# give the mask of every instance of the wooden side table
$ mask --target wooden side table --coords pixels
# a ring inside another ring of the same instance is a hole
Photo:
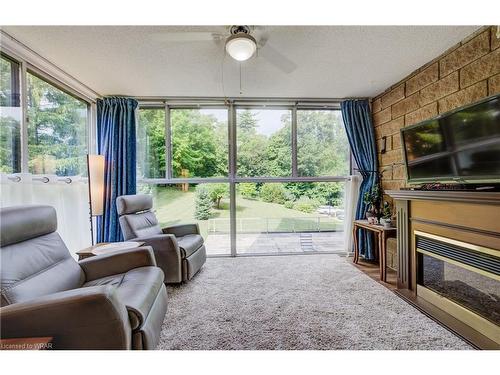
[[[89,257],[106,254],[108,251],[109,253],[116,252],[122,250],[127,250],[143,246],[146,243],[142,242],[126,241],[127,242],[105,243],[99,243],[95,245],[76,252],[79,261]]]
[[[374,233],[378,241],[376,241],[376,245],[378,249],[379,256],[380,280],[386,282],[387,268],[387,261],[386,246],[387,238],[392,236],[396,236],[397,227],[386,228],[382,225],[375,224],[371,224],[366,220],[355,220],[353,223],[354,256],[353,262],[357,264],[359,260],[358,229],[362,229],[370,231]]]

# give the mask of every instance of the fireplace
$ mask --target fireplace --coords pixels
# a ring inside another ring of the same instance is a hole
[[[409,302],[465,339],[477,348],[486,349],[500,349],[500,191],[465,191],[443,190],[435,191],[409,189],[385,192],[395,200],[397,219],[397,248],[398,256],[396,293]]]
[[[500,256],[497,250],[487,248],[416,230],[414,234],[414,239],[416,254],[416,267],[417,295],[464,322],[492,340],[500,343]]]

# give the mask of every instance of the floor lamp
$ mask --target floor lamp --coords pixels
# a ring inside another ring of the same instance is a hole
[[[103,155],[95,155],[87,154],[88,179],[89,197],[90,219],[91,239],[93,247],[94,244],[93,217],[103,215],[104,199],[104,172],[105,160]]]

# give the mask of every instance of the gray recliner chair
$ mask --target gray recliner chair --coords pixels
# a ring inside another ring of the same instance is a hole
[[[1,293],[1,306],[0,310],[1,338],[53,337],[53,349],[154,349],[159,341],[161,326],[167,309],[167,298],[163,271],[156,266],[151,247],[144,247],[88,258],[80,262],[74,260],[57,232],[57,221],[55,209],[49,206],[17,206],[0,209]]]
[[[175,225],[161,229],[155,215],[151,210],[153,205],[152,197],[148,195],[125,195],[117,198],[116,203],[121,228],[125,240],[138,241],[143,242],[153,248],[157,264],[165,272],[165,283],[180,283],[191,279],[201,268],[206,260],[206,251],[203,238],[200,234],[198,224]]]

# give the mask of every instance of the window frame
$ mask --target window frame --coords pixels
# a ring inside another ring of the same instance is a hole
[[[170,154],[168,146],[170,141],[171,134],[166,134],[169,130],[165,124],[165,174],[164,178],[154,179],[150,178],[146,178],[138,180],[137,183],[140,181],[151,180],[161,180],[163,181],[169,178],[169,169],[171,165],[171,161]],[[141,109],[150,110],[164,110],[164,122],[166,123],[168,115],[167,112],[167,106],[149,105],[140,105],[137,107],[136,124],[136,137],[137,139],[137,134],[139,123],[139,112]],[[136,172],[137,170],[137,161],[136,163]]]
[[[174,177],[173,172],[173,150],[172,135],[171,110],[189,110],[218,109],[229,110],[226,106],[214,104],[215,105],[187,105],[165,104],[166,121],[166,150],[168,163],[166,168],[167,172],[167,178],[178,181],[185,180],[202,180],[207,183],[212,182],[216,183],[219,182],[228,182],[230,175],[230,154],[229,149],[231,148],[229,132],[230,123],[229,122],[230,118],[228,110],[228,116],[227,122],[228,126],[228,172],[227,170],[228,177],[196,177],[188,178]]]
[[[208,103],[201,98],[186,104],[181,100],[166,100],[154,102],[139,100],[139,109],[165,109],[166,177],[164,178],[144,178],[137,182],[156,184],[175,183],[248,182],[333,182],[346,181],[349,176],[299,176],[297,162],[297,110],[340,110],[340,105],[337,101],[326,104],[291,104],[273,103],[273,98],[264,103],[247,102],[241,98],[236,101]],[[172,170],[172,138],[170,109],[228,109],[228,126],[229,164],[228,177],[191,177],[187,178],[173,177]],[[238,176],[236,167],[237,157],[237,132],[236,109],[260,109],[291,110],[292,171],[290,176],[278,177],[259,176],[253,177]],[[353,171],[351,161],[348,166],[351,175]],[[352,153],[350,150],[350,161]]]
[[[19,172],[22,172],[23,158],[22,152],[23,146],[23,142],[22,135],[23,131],[22,126],[23,118],[22,93],[21,94],[22,89],[21,64],[15,59],[6,54],[2,51],[0,51],[0,58],[1,58],[7,61],[11,64],[11,68],[15,63],[17,66],[17,70],[11,70],[11,76],[15,74],[17,77],[17,81],[18,87],[16,88],[19,96],[16,101],[16,106],[10,106],[14,107],[19,108],[20,115],[19,122],[19,142],[20,140],[19,151],[20,155],[16,156]],[[12,77],[11,78],[11,87],[13,82]],[[12,173],[18,173],[17,171]]]
[[[263,105],[252,106],[251,104],[235,105],[234,131],[235,165],[235,179],[259,179],[259,180],[268,178],[273,179],[288,178],[299,177],[297,174],[297,160],[296,127],[296,112],[297,110],[295,106],[271,105],[261,106]],[[290,131],[291,149],[291,163],[290,176],[275,177],[265,176],[242,176],[238,175],[237,167],[238,157],[238,150],[237,146],[238,136],[238,130],[237,113],[239,109],[244,110],[265,110],[288,111],[290,112],[291,127]]]
[[[246,255],[238,255],[236,246],[237,228],[236,201],[236,184],[244,182],[262,183],[271,182],[346,182],[350,180],[350,176],[318,176],[310,177],[298,175],[297,156],[297,110],[340,110],[340,102],[332,100],[313,102],[306,101],[302,102],[296,99],[265,99],[239,98],[235,99],[225,98],[166,98],[146,99],[136,98],[139,102],[139,109],[165,108],[166,174],[165,178],[151,179],[138,179],[137,184],[169,184],[192,183],[200,184],[205,183],[229,183],[230,225],[230,231],[231,257],[242,256]],[[226,108],[228,116],[228,177],[188,178],[175,178],[172,174],[172,153],[170,109],[203,109]],[[237,109],[280,109],[291,110],[292,171],[290,176],[282,177],[242,177],[237,175],[236,165],[237,161]],[[349,147],[349,172],[353,174],[352,153]]]
[[[297,111],[337,111],[341,112],[341,108],[331,108],[309,107],[302,107],[296,108],[295,119],[295,157],[296,165],[295,163],[296,171],[296,176],[301,177],[308,177],[306,176],[300,176],[298,170],[298,152],[297,148],[298,142],[298,115]],[[353,163],[353,156],[352,151],[349,144],[347,149],[349,150],[348,157],[348,165],[349,175],[352,175],[354,170]],[[328,175],[323,176],[317,176],[320,177],[328,177]],[[343,115],[340,113],[341,117]],[[347,133],[346,136],[347,139]],[[342,120],[343,122],[343,117]]]
[[[21,77],[20,72],[21,74],[21,68],[20,64],[17,60],[12,58],[8,55],[6,54],[2,51],[0,51],[0,58],[1,58],[9,62],[9,63],[18,65],[17,72],[15,73],[17,76],[17,80],[19,85],[18,90],[19,97],[17,99],[17,103],[16,101],[17,106],[13,106],[16,107],[21,107],[21,99],[20,95],[21,87]],[[12,76],[11,78],[11,86],[12,84]],[[11,72],[15,72],[14,70]]]
[[[72,87],[62,82],[18,55],[10,51],[6,52],[2,51],[1,56],[8,60],[16,62],[19,66],[20,88],[20,97],[21,117],[20,121],[21,153],[21,170],[13,173],[29,173],[28,132],[28,125],[29,121],[28,114],[28,104],[27,99],[28,95],[28,81],[27,77],[28,73],[44,81],[48,84],[82,102],[86,104],[87,108],[86,129],[86,141],[85,145],[88,153],[92,153],[95,148],[96,143],[95,139],[96,135],[96,102]],[[58,176],[64,179],[72,176]]]

